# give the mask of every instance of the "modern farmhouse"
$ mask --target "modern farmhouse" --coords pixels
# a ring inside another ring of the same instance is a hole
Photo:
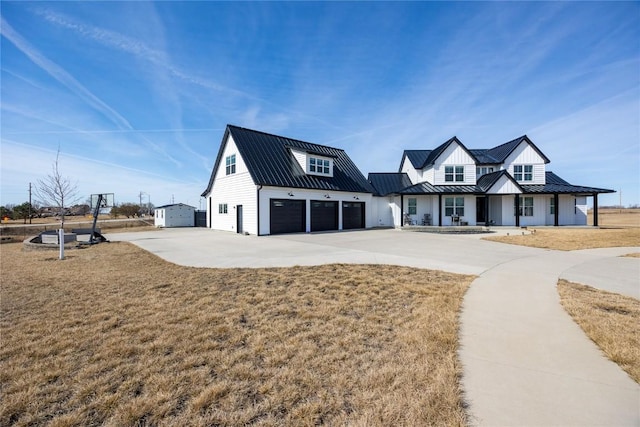
[[[234,126],[227,125],[208,185],[202,196],[207,199],[207,228],[260,235],[365,228],[381,226],[399,227],[410,225],[450,226],[455,225],[497,225],[520,226],[543,225],[587,225],[587,197],[593,197],[596,209],[598,194],[614,192],[612,190],[572,185],[545,168],[549,160],[526,135],[490,149],[468,149],[455,136],[433,150],[405,150],[397,173],[370,173],[367,180],[343,150]],[[593,221],[597,226],[597,213]]]

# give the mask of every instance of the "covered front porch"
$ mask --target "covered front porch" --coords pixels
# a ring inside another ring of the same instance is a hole
[[[400,195],[401,222],[395,226],[449,227],[508,226],[514,227],[541,226],[587,225],[587,195],[579,194],[534,194],[526,193],[514,194],[430,194]],[[590,194],[595,208],[597,208],[597,194]],[[594,226],[598,225],[597,213],[594,217]]]

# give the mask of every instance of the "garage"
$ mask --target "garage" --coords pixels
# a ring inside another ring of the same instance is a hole
[[[306,231],[306,200],[276,199],[270,199],[270,234],[276,234],[302,232]]]
[[[338,230],[338,202],[330,201],[311,201],[311,231],[315,231]]]
[[[343,202],[342,205],[343,229],[358,229],[365,228],[365,202]]]

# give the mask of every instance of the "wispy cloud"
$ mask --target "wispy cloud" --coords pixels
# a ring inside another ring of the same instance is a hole
[[[133,129],[129,121],[104,102],[79,82],[69,73],[63,68],[48,58],[26,40],[17,32],[13,28],[3,17],[0,17],[0,33],[32,61],[56,80],[62,84],[94,109],[100,113],[121,129]],[[146,138],[141,138],[156,152],[162,155],[179,166],[180,162],[170,155],[161,147]]]

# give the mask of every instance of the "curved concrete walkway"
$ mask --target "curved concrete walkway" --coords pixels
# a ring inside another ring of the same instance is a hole
[[[109,235],[110,240],[127,240],[174,263],[202,267],[256,267],[310,265],[329,263],[375,263],[394,264],[480,275],[472,284],[465,298],[461,315],[461,358],[464,368],[462,383],[474,424],[492,426],[604,425],[611,426],[640,426],[640,387],[615,364],[604,357],[560,305],[556,287],[558,276],[617,292],[616,287],[623,281],[632,292],[640,286],[637,272],[640,267],[640,259],[619,260],[617,256],[632,252],[640,252],[640,248],[619,248],[564,252],[508,245],[480,240],[480,235],[442,235],[382,230],[319,234],[302,234],[259,237],[191,228]],[[624,263],[629,268],[615,268]]]
[[[464,367],[463,386],[475,425],[500,426],[510,425],[563,426],[640,426],[640,387],[614,363],[608,360],[596,346],[573,321],[561,306],[556,288],[558,277],[571,268],[628,253],[629,249],[615,249],[570,252],[546,251],[536,255],[512,260],[489,269],[473,282],[465,298],[461,318],[462,323],[460,356]],[[608,271],[610,282],[614,282],[615,271]],[[639,276],[635,275],[636,286],[640,286]]]

